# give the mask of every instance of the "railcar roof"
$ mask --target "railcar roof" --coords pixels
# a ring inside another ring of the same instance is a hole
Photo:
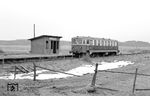
[[[118,41],[116,40],[111,39],[101,38],[93,37],[87,36],[77,36],[72,38],[76,38],[89,39],[100,39],[109,40]]]

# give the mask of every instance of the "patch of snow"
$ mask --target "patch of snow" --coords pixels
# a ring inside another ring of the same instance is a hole
[[[98,65],[98,70],[106,70],[111,69],[118,68],[126,66],[130,64],[135,64],[129,61],[115,61],[113,62],[98,62],[99,66]],[[95,67],[95,65],[82,65],[82,66],[72,69],[68,71],[65,72],[68,73],[81,76],[85,74],[92,73],[94,73]],[[62,74],[64,73],[50,74],[44,74],[43,72],[49,71],[47,70],[39,70],[35,72],[39,75],[36,77],[36,78],[40,80],[48,79],[63,78],[70,77],[73,75]],[[30,73],[18,74],[16,75],[16,79],[33,79],[33,74],[35,73],[31,72]],[[10,73],[9,76],[1,76],[0,79],[14,79],[14,74]]]

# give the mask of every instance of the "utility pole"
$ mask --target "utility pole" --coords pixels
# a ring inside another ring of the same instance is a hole
[[[34,37],[35,39],[35,23],[33,26]]]

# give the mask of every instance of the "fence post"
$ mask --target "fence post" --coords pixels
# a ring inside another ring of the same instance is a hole
[[[34,62],[33,63],[34,75],[33,81],[36,81],[36,66]]]
[[[15,65],[14,76],[14,80],[16,77],[16,67]]]
[[[96,72],[94,73],[91,85],[93,88],[95,86],[96,80],[97,71],[98,67],[98,63],[96,63],[96,66],[94,71]]]
[[[133,85],[132,93],[134,94],[136,82],[137,76],[138,68],[136,68],[134,80]]]
[[[5,62],[5,59],[3,58],[2,64],[6,63]]]

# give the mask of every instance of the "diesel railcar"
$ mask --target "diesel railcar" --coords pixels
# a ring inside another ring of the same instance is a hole
[[[90,37],[76,36],[78,37],[73,37],[72,40],[72,51],[73,55],[78,56],[84,55],[88,53],[90,56],[101,55],[117,55],[119,52],[118,46],[118,42],[119,41],[110,39],[98,38]]]

